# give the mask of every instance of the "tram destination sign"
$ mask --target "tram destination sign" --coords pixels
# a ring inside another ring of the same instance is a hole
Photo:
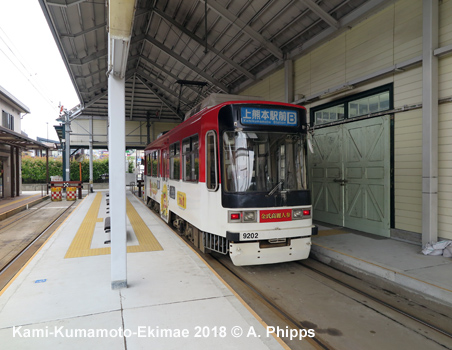
[[[266,108],[248,107],[241,107],[241,123],[245,125],[261,125],[284,126],[298,126],[298,121],[297,112],[289,110],[283,109]]]

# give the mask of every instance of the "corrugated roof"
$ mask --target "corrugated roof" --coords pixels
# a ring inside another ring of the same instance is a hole
[[[15,132],[11,130],[0,126],[0,144],[6,144],[8,145],[26,149],[45,149],[50,148],[42,143],[29,138],[21,134]]]
[[[356,23],[389,4],[391,0],[333,0],[325,1],[303,0],[209,0],[206,7],[204,0],[138,0],[127,65],[126,80],[126,117],[135,120],[145,119],[148,115],[155,121],[180,121],[185,113],[211,93],[237,93],[283,65],[285,60],[297,58],[318,45],[336,36]],[[92,0],[40,0],[41,6],[46,17],[83,107],[83,114],[107,117],[107,24],[108,10],[104,1]],[[204,87],[177,84],[178,80],[202,81],[208,84]]]

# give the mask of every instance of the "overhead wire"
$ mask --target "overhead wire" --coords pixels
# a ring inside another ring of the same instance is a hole
[[[0,45],[0,50],[5,56],[17,69],[27,80],[33,87],[44,99],[49,105],[53,110],[58,110],[58,107],[52,99],[48,96],[48,92],[45,91],[46,89],[36,76],[37,73],[33,74],[24,62],[25,60],[21,56],[18,49],[14,45],[12,41],[0,25],[0,33],[1,31],[0,39],[3,43],[7,50],[6,52]]]

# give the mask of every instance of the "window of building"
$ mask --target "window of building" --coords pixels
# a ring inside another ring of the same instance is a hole
[[[2,110],[2,126],[6,128],[14,131],[14,116]]]
[[[170,179],[177,180],[181,179],[180,178],[180,144],[181,143],[177,142],[170,146]]]
[[[364,115],[375,113],[389,109],[389,90],[381,93],[366,97],[356,100],[351,101],[347,104],[349,105],[348,109],[349,113],[348,117],[352,118]]]
[[[344,104],[342,104],[331,107],[318,111],[315,112],[315,124],[318,124],[317,125],[331,122],[339,120],[344,119]]]
[[[311,109],[311,124],[316,125],[320,125],[363,116],[371,115],[375,113],[383,112],[392,109],[393,91],[392,83],[381,87],[332,102],[319,106],[315,107]]]
[[[199,162],[198,139],[198,135],[194,135],[190,137],[183,140],[182,145],[183,167],[183,180],[191,182],[198,182],[199,178]]]

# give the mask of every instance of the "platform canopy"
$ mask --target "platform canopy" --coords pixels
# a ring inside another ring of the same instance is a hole
[[[29,138],[26,136],[15,132],[9,129],[0,126],[0,144],[4,144],[29,150],[30,149],[42,150],[49,149],[47,145]]]
[[[215,92],[226,93],[238,93],[268,74],[284,66],[285,61],[294,59],[339,34],[390,3],[390,0],[331,0],[325,1],[305,0],[138,0],[133,19],[132,32],[125,71],[126,85],[126,119],[131,120],[144,120],[149,116],[153,121],[170,122],[180,122],[185,113],[205,97]],[[39,0],[81,103],[79,110],[83,115],[106,117],[108,109],[107,87],[108,37],[107,33],[108,9],[106,1],[84,0]],[[201,82],[206,84],[191,84],[191,82]]]

